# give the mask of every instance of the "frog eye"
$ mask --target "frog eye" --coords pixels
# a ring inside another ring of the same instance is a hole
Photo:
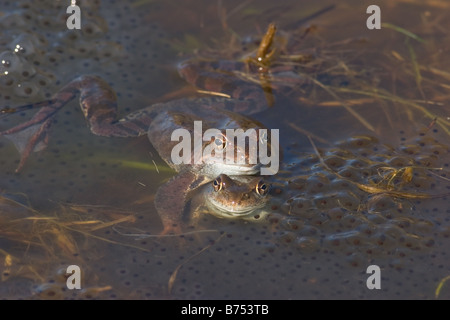
[[[227,143],[226,139],[222,138],[217,138],[214,140],[215,148],[218,150],[222,150],[226,148]]]
[[[221,190],[223,186],[223,183],[221,178],[219,177],[217,178],[213,181],[213,185],[214,189],[216,192]]]
[[[262,196],[266,195],[268,193],[269,189],[269,185],[268,185],[263,181],[265,180],[260,180],[256,186],[255,191],[256,189],[256,193]]]

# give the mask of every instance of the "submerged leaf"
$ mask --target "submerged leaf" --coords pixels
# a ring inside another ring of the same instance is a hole
[[[151,163],[135,161],[121,160],[120,161],[123,166],[136,169],[139,169],[151,171],[174,172],[170,167],[166,166],[156,167],[155,162]]]
[[[384,22],[386,23],[382,23],[381,26],[387,28],[394,30],[407,36],[413,39],[422,43],[426,42],[422,38],[407,30],[401,27],[388,23]]]
[[[49,232],[53,234],[56,238],[56,244],[63,250],[65,254],[69,255],[73,255],[77,253],[78,251],[77,246],[75,242],[71,236],[67,233],[55,227],[53,227]]]
[[[438,298],[440,294],[442,288],[446,281],[450,280],[450,276],[447,276],[443,278],[439,283],[435,291],[435,297]]]

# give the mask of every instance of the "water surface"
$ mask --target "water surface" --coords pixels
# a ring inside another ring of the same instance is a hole
[[[1,197],[0,240],[1,277],[0,297],[33,299],[74,298],[170,299],[319,299],[342,298],[375,299],[433,299],[439,282],[450,274],[448,254],[450,229],[448,196],[424,198],[370,192],[366,187],[393,187],[407,194],[444,195],[450,193],[449,170],[449,63],[448,4],[442,1],[381,1],[383,29],[367,30],[365,9],[372,3],[347,0],[338,4],[332,1],[285,1],[281,4],[268,1],[185,1],[175,4],[165,1],[138,1],[128,4],[117,1],[92,1],[79,3],[83,14],[82,30],[66,30],[65,4],[25,1],[2,1],[0,23],[4,30],[0,38],[0,52],[8,52],[19,42],[25,48],[10,74],[0,77],[0,107],[13,107],[49,98],[60,87],[80,74],[97,74],[108,80],[118,93],[121,116],[148,105],[183,95],[178,92],[187,86],[177,74],[176,64],[187,58],[199,56],[218,59],[237,59],[253,51],[270,21],[278,23],[277,46],[294,40],[293,53],[313,58],[295,71],[317,81],[279,94],[273,108],[255,116],[269,128],[279,128],[284,158],[280,173],[270,179],[274,187],[268,219],[256,223],[202,216],[182,242],[179,237],[139,237],[143,234],[157,235],[162,226],[152,201],[157,188],[173,175],[145,137],[137,139],[115,139],[92,136],[75,100],[58,113],[47,150],[32,155],[20,173],[14,173],[20,155],[6,138],[0,138],[0,183]],[[79,265],[83,272],[81,292],[66,289],[65,269],[72,264]],[[368,265],[381,266],[381,290],[369,290],[366,285]],[[31,117],[32,111],[0,118],[2,130]],[[324,167],[306,135],[312,136],[329,170]],[[439,294],[440,299],[450,298],[447,282]],[[413,167],[411,181],[401,174],[406,167]],[[130,163],[151,164],[143,169]]]

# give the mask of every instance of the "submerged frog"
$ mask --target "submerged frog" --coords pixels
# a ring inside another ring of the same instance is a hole
[[[21,154],[21,160],[16,171],[20,170],[32,152],[44,149],[48,142],[48,130],[56,113],[66,104],[80,94],[80,105],[92,132],[97,135],[111,137],[135,137],[147,134],[150,141],[164,161],[179,173],[158,189],[155,199],[155,205],[164,227],[163,233],[181,231],[180,223],[186,203],[190,198],[191,191],[212,180],[221,174],[234,175],[253,175],[259,172],[260,164],[249,161],[249,154],[256,152],[251,146],[244,148],[227,140],[225,135],[203,142],[200,150],[202,159],[201,163],[194,163],[195,153],[190,154],[192,162],[177,164],[172,161],[171,153],[178,141],[171,141],[171,134],[177,129],[186,129],[192,136],[195,134],[194,121],[202,120],[203,129],[214,128],[223,132],[227,129],[254,129],[259,137],[259,130],[265,127],[262,124],[245,116],[266,108],[263,90],[257,86],[247,90],[237,85],[235,78],[225,76],[208,78],[212,80],[203,81],[206,88],[224,92],[231,98],[212,98],[182,99],[164,103],[158,103],[132,113],[117,121],[117,109],[116,96],[112,88],[103,80],[96,76],[85,75],[75,79],[64,87],[50,100],[22,107],[27,108],[39,107],[40,109],[30,120],[0,133],[13,141]],[[235,159],[234,163],[219,162],[203,154],[206,147],[222,149],[232,148]],[[194,68],[187,62],[179,66],[180,73],[188,80],[199,81],[204,75],[193,75]],[[210,199],[218,205],[219,199]],[[237,164],[238,160],[244,160],[244,164]],[[222,211],[226,210],[227,206],[222,206]]]

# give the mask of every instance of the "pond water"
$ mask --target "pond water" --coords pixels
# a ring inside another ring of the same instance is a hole
[[[450,63],[449,4],[444,1],[380,1],[382,29],[370,31],[366,26],[368,1],[282,1],[184,1],[176,4],[168,1],[77,1],[82,13],[82,30],[67,30],[65,10],[71,1],[3,1],[0,5],[0,55],[7,63],[0,64],[0,108],[12,108],[48,99],[65,84],[82,74],[96,74],[107,81],[116,91],[121,116],[155,103],[196,94],[177,72],[177,63],[192,58],[239,60],[254,53],[270,22],[277,24],[274,59],[303,82],[276,90],[274,107],[252,116],[270,128],[279,129],[283,157],[279,173],[268,179],[272,186],[267,216],[261,221],[222,219],[204,213],[192,220],[185,236],[158,236],[163,226],[153,203],[157,188],[175,175],[144,136],[130,139],[98,137],[90,132],[76,99],[65,106],[54,119],[47,149],[32,154],[18,174],[19,153],[9,139],[0,136],[0,298],[7,299],[347,299],[450,299],[450,283],[443,282],[450,274],[449,254],[450,240],[450,112],[449,101]],[[0,115],[0,131],[32,118],[33,109],[17,113]],[[68,265],[78,265],[82,271],[81,290],[69,290],[66,285]],[[370,264],[380,266],[381,289],[369,290],[366,284]]]

